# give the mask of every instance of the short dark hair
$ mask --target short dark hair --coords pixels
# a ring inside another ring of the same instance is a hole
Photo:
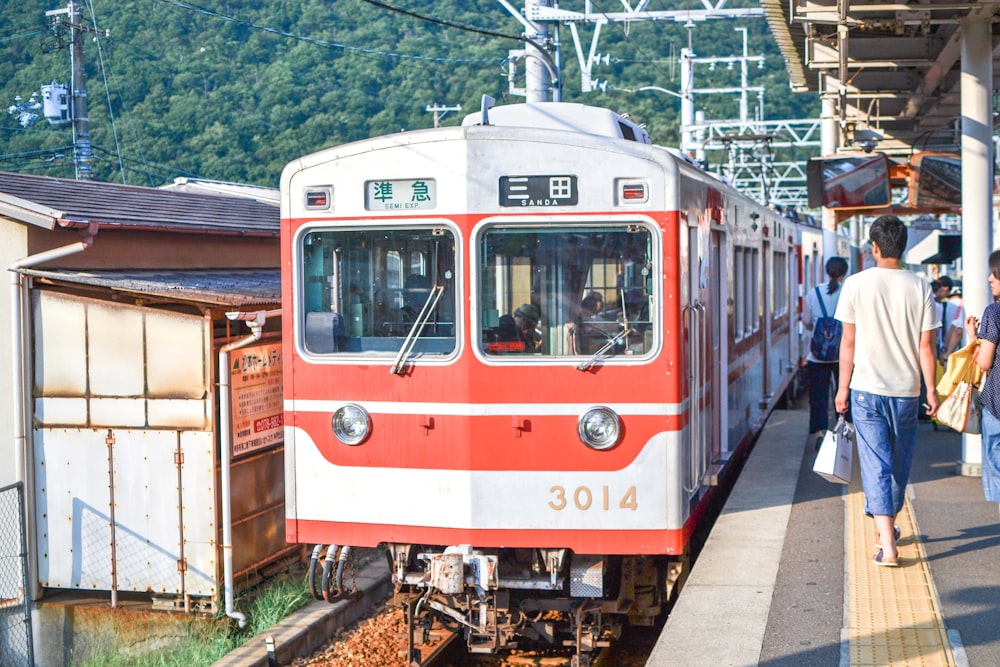
[[[599,293],[595,291],[592,291],[581,301],[581,307],[592,312],[597,312],[603,304],[603,296]]]
[[[870,229],[869,234],[870,241],[879,247],[882,257],[893,259],[901,259],[906,248],[908,236],[907,228],[897,216],[889,214],[881,216],[875,220]]]
[[[1000,279],[1000,250],[994,250],[989,257],[989,265],[991,273],[995,279]]]

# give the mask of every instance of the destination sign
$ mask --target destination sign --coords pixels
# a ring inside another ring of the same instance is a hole
[[[412,180],[374,180],[365,182],[365,209],[373,211],[401,211],[435,209],[437,205],[436,184],[435,179],[416,179]]]
[[[533,175],[531,176],[504,176],[500,178],[499,206],[508,207],[552,207],[576,205],[578,201],[578,194],[576,177],[568,175]]]

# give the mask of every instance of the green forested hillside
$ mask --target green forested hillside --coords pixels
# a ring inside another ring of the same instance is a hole
[[[111,31],[107,39],[88,36],[85,47],[89,115],[97,179],[141,185],[160,185],[182,175],[276,187],[282,166],[296,157],[329,146],[378,134],[433,126],[427,105],[462,105],[462,112],[446,114],[441,124],[457,124],[465,113],[475,112],[484,93],[503,101],[507,90],[508,51],[523,46],[516,39],[524,29],[496,0],[389,0],[379,4],[356,0],[259,0],[253,3],[201,0],[196,4],[174,0],[91,0],[83,5],[84,24]],[[646,125],[657,144],[678,144],[678,98],[655,92],[626,92],[644,86],[679,89],[677,57],[690,37],[682,22],[605,24],[598,49],[611,57],[593,76],[609,83],[604,91],[583,93],[570,31],[562,27],[563,100],[606,106]],[[51,30],[45,12],[66,7],[65,0],[0,0],[0,105],[6,107],[50,82],[70,83],[69,30]],[[766,86],[765,119],[816,117],[819,105],[814,96],[790,93],[783,63],[763,19],[698,22],[689,33],[698,57],[741,55],[743,26],[749,29],[750,55],[767,55],[767,67],[751,70],[750,86]],[[24,129],[13,114],[0,114],[0,170],[73,177],[71,129],[50,126],[44,119]],[[734,96],[698,96],[708,118],[735,118],[738,113]],[[697,86],[738,86],[740,72],[720,67],[713,72],[698,70]],[[650,10],[701,8],[701,3],[653,0]],[[593,1],[594,11],[621,11],[616,0]],[[584,0],[563,0],[560,8],[582,12]],[[381,4],[435,19],[437,23],[389,10]],[[582,26],[585,54],[593,27]]]

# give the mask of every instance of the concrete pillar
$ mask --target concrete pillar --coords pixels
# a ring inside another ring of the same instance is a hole
[[[839,128],[836,103],[832,97],[824,96],[821,100],[821,124],[820,128],[821,156],[831,155],[837,152],[839,144]],[[836,231],[836,222],[835,211],[823,207],[822,212],[822,226],[824,230]],[[824,244],[825,260],[836,253],[836,247],[832,244]],[[823,92],[830,92],[826,89],[830,78],[823,75]]]
[[[989,272],[988,255],[993,248],[992,199],[993,166],[992,119],[992,53],[990,21],[978,17],[964,20],[961,25],[961,126],[962,202],[963,298],[967,314],[981,315],[987,304],[992,301],[987,281]],[[962,459],[958,463],[958,471],[965,475],[981,475],[981,437],[977,435],[963,435]]]

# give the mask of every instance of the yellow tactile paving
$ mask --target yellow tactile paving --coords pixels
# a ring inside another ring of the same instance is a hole
[[[908,500],[896,521],[901,531],[899,546],[900,567],[876,567],[870,560],[877,549],[873,521],[864,516],[864,497],[861,487],[859,470],[855,464],[854,476],[846,497],[847,573],[847,621],[846,636],[849,643],[849,667],[954,667],[956,663],[948,639],[936,591],[931,578],[923,546],[918,538],[919,532]]]

